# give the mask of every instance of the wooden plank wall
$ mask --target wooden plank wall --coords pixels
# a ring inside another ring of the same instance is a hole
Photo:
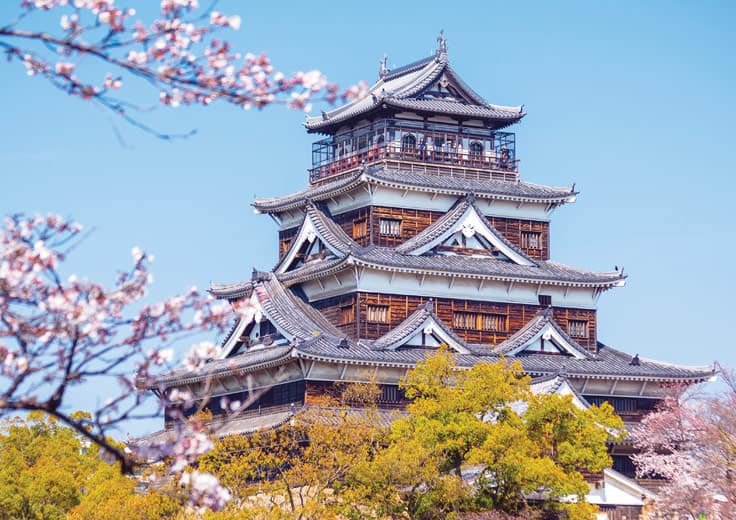
[[[382,246],[393,247],[411,238],[420,232],[443,215],[443,213],[424,210],[371,206],[337,215],[333,219],[339,224],[348,236],[354,238],[359,245],[364,246],[371,244]],[[521,235],[522,231],[535,231],[541,234],[542,247],[537,249],[522,248],[533,259],[546,260],[550,258],[549,223],[527,220],[497,217],[488,217],[490,223],[512,243],[521,249]],[[401,219],[401,237],[380,236],[380,218]],[[279,232],[279,259],[285,253],[283,242],[295,236],[298,231],[298,227]],[[353,233],[353,223],[361,219],[366,219],[368,223],[368,233],[362,237],[356,237]]]
[[[313,302],[311,305],[320,311],[328,320],[339,328],[342,332],[351,337],[356,337],[357,317],[355,302],[357,297],[355,293],[344,295]],[[353,317],[352,321],[342,323],[342,308],[352,306]]]
[[[443,212],[434,212],[430,211],[399,208],[377,207],[371,207],[371,226],[374,238],[373,245],[392,247],[400,244],[416,235],[442,216]],[[380,233],[380,218],[396,219],[401,221],[401,236],[397,237],[383,236]]]
[[[357,293],[358,304],[355,324],[340,325],[340,307],[348,302],[346,296],[319,301],[312,304],[317,308],[333,323],[352,336],[367,339],[376,339],[395,327],[403,321],[430,298],[420,296],[386,295],[375,293]],[[500,314],[508,317],[508,332],[496,332],[458,329],[454,331],[467,342],[494,345],[506,339],[530,321],[544,307],[537,305],[512,304],[450,299],[434,299],[435,312],[444,323],[452,328],[454,312],[461,311]],[[568,320],[586,320],[588,324],[588,338],[574,338],[578,343],[592,351],[596,350],[596,310],[555,307],[553,310],[555,319],[563,329],[567,330]],[[368,305],[389,305],[389,323],[372,323],[367,320]]]
[[[342,228],[348,236],[354,238],[359,245],[364,246],[371,244],[382,246],[393,247],[411,238],[420,232],[443,215],[443,213],[424,210],[371,206],[337,215],[334,219]],[[527,220],[497,217],[488,217],[489,222],[512,243],[526,252],[531,258],[541,260],[548,260],[550,256],[549,223]],[[380,218],[401,219],[401,237],[380,236]],[[541,249],[521,248],[521,235],[522,231],[532,231],[541,233]],[[279,231],[279,260],[286,252],[284,242],[296,236],[299,228],[295,228]],[[362,237],[353,236],[353,223],[361,219],[366,219],[368,223],[368,233]]]
[[[496,217],[487,217],[490,223],[513,244],[520,248],[533,259],[540,260],[548,260],[550,256],[549,229],[549,222],[544,222],[516,219]],[[521,235],[522,231],[532,231],[540,233],[541,237],[541,248],[537,249],[522,248]]]

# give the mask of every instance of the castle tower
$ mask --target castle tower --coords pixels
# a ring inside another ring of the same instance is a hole
[[[254,271],[251,279],[232,284],[212,284],[212,295],[233,302],[248,300],[259,312],[236,323],[224,341],[222,355],[196,373],[178,370],[161,377],[158,383],[165,391],[177,388],[243,401],[255,390],[263,389],[250,414],[234,420],[231,432],[240,433],[280,424],[295,408],[313,405],[338,382],[364,381],[374,376],[382,387],[382,407],[395,408],[407,404],[398,387],[400,377],[443,343],[456,352],[460,367],[504,357],[520,361],[539,392],[572,392],[582,405],[609,401],[628,424],[635,423],[663,397],[665,384],[700,382],[714,375],[714,367],[685,367],[632,356],[602,343],[597,326],[597,304],[601,294],[626,283],[623,271],[594,272],[550,261],[550,218],[558,207],[576,201],[575,187],[551,187],[520,180],[521,158],[512,128],[526,116],[522,107],[491,105],[466,84],[450,65],[445,38],[440,37],[436,54],[391,71],[382,61],[378,80],[362,99],[306,120],[306,130],[321,137],[313,146],[308,186],[298,193],[254,201],[256,212],[269,214],[278,224],[278,261],[271,271]],[[633,477],[630,446],[613,446],[614,469]],[[217,398],[207,406],[216,414],[221,413]]]

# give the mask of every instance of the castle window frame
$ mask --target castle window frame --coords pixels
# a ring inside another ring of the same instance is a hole
[[[402,152],[412,152],[416,150],[417,146],[417,141],[416,137],[412,134],[407,134],[402,137],[401,142],[401,148]]]
[[[468,330],[484,332],[504,332],[508,331],[508,317],[504,314],[483,312],[465,311],[455,311],[453,314],[453,328],[463,330]]]
[[[401,237],[401,226],[402,222],[400,219],[388,218],[379,218],[379,234],[386,237]]]
[[[573,338],[580,338],[585,339],[589,338],[589,324],[588,320],[583,320],[569,319],[568,322],[568,334]]]
[[[385,305],[371,304],[367,306],[366,314],[366,318],[367,322],[372,323],[382,323],[386,324],[390,323],[390,305]]]
[[[484,148],[483,144],[479,141],[472,141],[469,146],[469,153],[471,158],[477,159],[483,156]]]
[[[552,305],[552,295],[544,294],[539,294],[538,297],[539,304],[542,306],[548,307]]]
[[[542,249],[542,233],[539,231],[525,230],[521,232],[521,247],[525,249]]]

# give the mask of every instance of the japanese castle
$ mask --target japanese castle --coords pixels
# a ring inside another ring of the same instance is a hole
[[[454,352],[461,368],[504,358],[518,360],[533,379],[533,391],[573,394],[580,406],[609,401],[628,425],[634,424],[662,398],[666,384],[703,382],[714,374],[714,366],[688,367],[646,359],[611,347],[603,342],[597,327],[597,303],[603,292],[626,285],[624,271],[594,272],[550,260],[550,217],[557,208],[576,201],[575,187],[553,187],[522,181],[515,133],[508,131],[525,117],[524,107],[491,105],[465,83],[449,63],[445,38],[440,37],[436,54],[391,71],[383,58],[378,79],[365,97],[306,120],[306,131],[321,136],[313,145],[308,187],[294,194],[255,199],[255,212],[267,214],[278,224],[278,262],[270,271],[253,271],[251,279],[229,284],[211,284],[211,295],[234,303],[249,302],[257,311],[237,321],[223,342],[221,356],[194,373],[181,369],[163,375],[158,382],[162,391],[180,390],[243,401],[260,389],[259,398],[248,411],[228,420],[225,433],[240,434],[281,425],[298,410],[321,404],[338,382],[377,381],[382,391],[380,408],[399,409],[407,403],[398,385],[408,370],[444,343]],[[614,467],[592,481],[590,499],[607,512],[626,511],[634,519],[649,491],[633,478],[632,447],[624,443],[610,446]],[[223,413],[219,399],[211,399],[207,407],[216,415]]]

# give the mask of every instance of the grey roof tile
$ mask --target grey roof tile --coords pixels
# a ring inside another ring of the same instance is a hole
[[[295,357],[323,360],[329,362],[348,362],[360,364],[411,367],[428,356],[433,349],[416,348],[386,349],[412,334],[431,315],[458,343],[467,347],[471,353],[455,355],[457,366],[470,367],[477,363],[501,359],[509,345],[519,345],[531,338],[538,326],[551,320],[561,334],[566,335],[548,314],[541,313],[510,339],[496,347],[466,344],[435,316],[429,304],[421,307],[401,324],[378,340],[356,340],[347,338],[318,311],[300,299],[272,276],[255,283],[257,293],[266,313],[277,324],[295,337],[294,344],[247,351],[229,358],[209,361],[200,371],[191,372],[181,369],[162,375],[157,384],[170,386],[264,367],[286,362]],[[600,378],[635,379],[657,381],[701,381],[716,373],[713,366],[692,367],[672,364],[637,357],[638,364],[633,356],[599,343],[595,354],[580,350],[586,354],[585,358],[537,353],[525,353],[519,356],[507,355],[506,359],[519,361],[525,372],[534,376],[557,375],[563,374],[571,378],[593,377]]]
[[[418,61],[390,72],[368,89],[368,95],[316,117],[308,117],[305,123],[306,128],[311,131],[324,131],[350,119],[378,109],[385,105],[412,110],[430,111],[434,113],[475,117],[494,122],[496,128],[503,128],[523,118],[522,107],[508,107],[490,104],[469,87],[449,65],[446,52],[434,56]],[[460,89],[469,102],[458,100],[432,100],[422,99],[422,95],[444,72]]]
[[[481,119],[493,119],[501,121],[507,120],[511,124],[517,122],[525,115],[520,110],[516,112],[492,106],[485,106],[473,105],[452,101],[433,99],[401,99],[390,97],[382,99],[383,103],[389,106],[420,112],[440,113],[444,114],[478,118]]]
[[[614,286],[622,283],[625,278],[620,271],[596,273],[549,261],[537,261],[536,265],[527,266],[487,257],[446,256],[442,255],[430,256],[416,256],[402,254],[391,248],[370,246],[353,252],[355,263],[381,269],[392,270],[420,271],[424,273],[446,273],[466,277],[483,277],[502,280],[516,280],[534,283],[543,281],[562,285],[604,287]]]
[[[304,207],[308,200],[319,201],[328,199],[342,193],[349,192],[367,183],[384,185],[430,193],[442,193],[461,196],[472,192],[479,198],[560,204],[571,201],[576,194],[570,187],[553,187],[518,181],[508,181],[484,179],[473,179],[443,175],[390,170],[380,167],[368,167],[365,171],[357,170],[329,181],[310,186],[302,191],[282,197],[256,199],[253,204],[255,210],[266,213],[276,213]]]

